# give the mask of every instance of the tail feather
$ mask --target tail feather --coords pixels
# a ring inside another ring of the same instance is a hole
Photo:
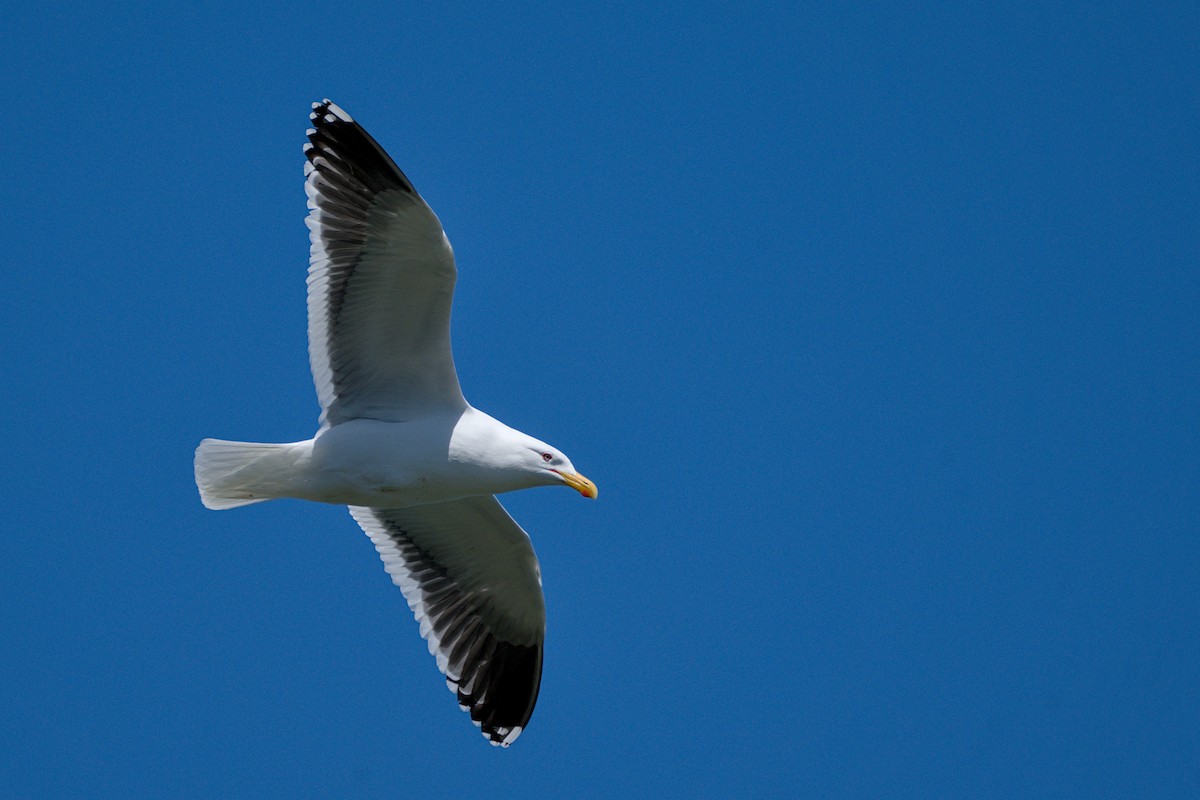
[[[261,502],[281,496],[270,489],[277,487],[281,467],[286,468],[279,459],[292,449],[292,445],[227,441],[209,438],[201,441],[195,452],[194,466],[195,478],[203,504],[210,509],[228,509]]]

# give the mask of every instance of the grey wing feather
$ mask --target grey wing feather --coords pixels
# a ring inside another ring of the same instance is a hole
[[[537,560],[527,535],[493,496],[486,496],[398,509],[351,507],[350,511],[374,543],[392,580],[400,587],[440,668],[462,707],[492,744],[507,746],[517,738],[531,717],[540,686],[545,625],[545,609]]]
[[[328,427],[353,418],[403,421],[435,412],[465,408],[452,356],[449,326],[456,271],[452,250],[436,216],[388,155],[363,128],[329,100],[314,105],[305,166],[311,244],[308,283],[308,305],[310,362],[321,408],[321,424]]]

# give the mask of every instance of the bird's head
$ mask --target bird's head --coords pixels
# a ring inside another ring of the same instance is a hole
[[[567,485],[589,498],[596,498],[598,494],[596,484],[577,472],[571,461],[561,451],[542,441],[514,429],[475,409],[469,409],[456,422],[450,442],[450,460],[475,465],[483,469],[488,478],[498,484],[490,488],[491,493],[541,486]]]
[[[523,466],[539,475],[539,482],[547,485],[564,484],[574,489],[587,498],[595,499],[598,495],[598,489],[591,480],[578,473],[569,459],[557,449],[543,442],[531,438],[526,444]]]

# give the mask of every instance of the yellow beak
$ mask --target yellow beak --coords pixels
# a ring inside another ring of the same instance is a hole
[[[595,484],[587,478],[579,474],[572,473],[558,472],[568,486],[577,490],[582,496],[595,500],[598,496],[598,490]]]

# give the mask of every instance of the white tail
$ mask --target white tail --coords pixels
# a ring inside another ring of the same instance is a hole
[[[203,504],[210,509],[228,509],[265,501],[279,497],[294,466],[294,459],[289,457],[293,448],[293,444],[252,443],[210,439],[202,440],[195,452],[194,466],[195,478]]]

